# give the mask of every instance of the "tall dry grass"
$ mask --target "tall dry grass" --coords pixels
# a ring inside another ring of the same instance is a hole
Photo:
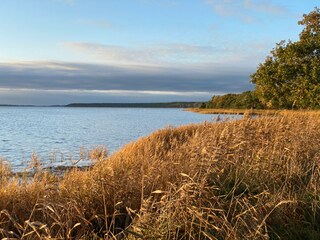
[[[276,110],[268,109],[270,110],[260,109],[227,109],[221,108],[217,109],[207,108],[187,108],[186,111],[188,111],[203,114],[237,114],[241,115],[245,114],[254,115],[272,115],[270,116],[276,115],[279,113],[281,113],[281,110]]]
[[[320,239],[320,112],[283,112],[274,117],[262,117],[255,119],[246,116],[241,120],[229,122],[206,123],[175,128],[163,129],[128,145],[107,159],[101,148],[91,154],[96,157],[97,163],[93,168],[82,171],[71,169],[61,178],[40,170],[33,178],[9,177],[6,166],[0,166],[0,237],[21,239],[48,239],[52,238],[65,239],[256,239]]]

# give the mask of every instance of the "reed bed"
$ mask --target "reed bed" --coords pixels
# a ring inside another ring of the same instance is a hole
[[[255,109],[249,109],[251,110],[245,109],[226,109],[220,108],[222,109],[203,108],[187,108],[186,111],[188,111],[203,114],[237,114],[242,115],[246,114],[253,115],[275,115],[284,111],[279,110],[275,110],[269,109],[271,110]]]
[[[104,149],[97,149],[92,153],[97,162],[93,168],[84,170],[72,169],[66,172],[62,178],[41,170],[32,178],[10,177],[10,169],[4,165],[0,165],[0,237],[15,239],[164,239],[320,239],[320,112],[282,112],[274,117],[263,116],[255,119],[245,114],[242,120],[214,122],[163,129],[129,144],[108,158]]]

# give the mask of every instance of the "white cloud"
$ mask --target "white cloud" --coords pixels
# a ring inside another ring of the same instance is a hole
[[[288,9],[278,3],[273,3],[272,1],[262,0],[206,0],[206,3],[212,6],[214,12],[222,16],[227,17],[235,17],[239,19],[245,23],[253,23],[259,18],[259,14],[264,14],[276,16],[280,16],[284,15],[288,13]]]
[[[110,63],[114,63],[152,65],[156,65],[176,63],[194,63],[208,61],[214,57],[212,53],[219,50],[211,46],[205,46],[182,44],[164,44],[144,46],[132,47],[119,46],[93,43],[73,42],[68,42],[63,44],[63,46],[76,52],[93,57],[97,60],[101,60]]]
[[[268,13],[268,14],[279,15],[285,14],[288,10],[284,7],[279,4],[275,4],[270,1],[262,0],[243,0],[243,4],[244,8],[257,12]]]
[[[192,92],[156,91],[127,91],[123,90],[109,91],[81,90],[52,90],[30,89],[14,89],[0,88],[0,103],[3,104],[47,105],[66,104],[77,102],[86,102],[90,103],[95,102],[131,103],[144,102],[162,102],[185,101],[207,101],[214,95],[222,94],[222,92]]]
[[[54,61],[56,62],[50,61],[27,61],[11,60],[13,61],[8,61],[4,63],[0,63],[0,66],[5,67],[10,67],[14,66],[17,69],[31,69],[29,70],[35,69],[33,70],[39,69],[39,67],[43,69],[61,70],[74,71],[80,70],[80,68],[75,66],[69,65],[64,64],[66,63]]]
[[[212,6],[214,11],[218,14],[224,16],[230,16],[234,15],[237,9],[235,4],[240,1],[226,0],[206,0],[206,2]]]
[[[212,92],[208,92],[204,91],[200,92],[194,91],[187,91],[183,92],[173,91],[154,91],[148,90],[150,91],[138,90],[93,90],[75,89],[71,89],[65,90],[61,89],[59,90],[51,89],[47,89],[13,88],[0,88],[0,92],[4,93],[12,91],[17,92],[24,92],[33,93],[40,92],[45,93],[45,92],[49,93],[53,93],[60,94],[58,93],[79,94],[96,94],[117,95],[164,95],[185,96],[203,96],[212,95]],[[215,94],[222,94],[222,92],[215,92]]]
[[[207,46],[184,44],[159,44],[143,46],[138,46],[132,47],[112,45],[94,43],[72,42],[63,43],[63,47],[73,51],[75,54],[85,56],[88,61],[97,62],[104,64],[122,65],[145,66],[168,67],[177,66],[175,67],[193,68],[191,69],[211,66],[209,68],[219,70],[216,66],[231,67],[232,70],[234,66],[243,67],[255,66],[265,57],[269,50],[267,47],[264,51],[257,51],[256,46],[260,44],[259,46],[265,45],[264,43],[254,42],[240,43],[242,42],[228,42],[226,41],[218,46]]]

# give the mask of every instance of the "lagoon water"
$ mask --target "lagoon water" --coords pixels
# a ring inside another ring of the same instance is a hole
[[[25,169],[30,161],[31,155],[36,153],[40,160],[47,163],[53,160],[62,164],[66,164],[64,159],[79,159],[80,152],[84,152],[99,146],[105,146],[111,153],[128,143],[159,129],[169,126],[178,126],[193,123],[197,123],[205,121],[213,121],[216,115],[205,115],[184,111],[180,109],[114,108],[74,108],[52,107],[0,107],[0,157],[4,159],[11,164],[12,169],[16,171]]]

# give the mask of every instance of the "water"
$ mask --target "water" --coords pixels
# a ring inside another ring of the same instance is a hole
[[[143,136],[145,136],[158,129],[168,126],[178,126],[193,123],[197,123],[205,121],[212,121],[215,116],[198,114],[184,111],[180,109],[153,109],[131,108],[78,108],[24,107],[0,107],[0,156],[10,163],[13,170],[20,170],[25,169],[31,157],[32,153],[36,153],[42,161],[48,161],[56,158],[65,165],[64,158],[75,159],[79,158],[79,154],[80,150],[89,150],[99,146],[106,146],[109,153],[115,151],[126,144]]]

